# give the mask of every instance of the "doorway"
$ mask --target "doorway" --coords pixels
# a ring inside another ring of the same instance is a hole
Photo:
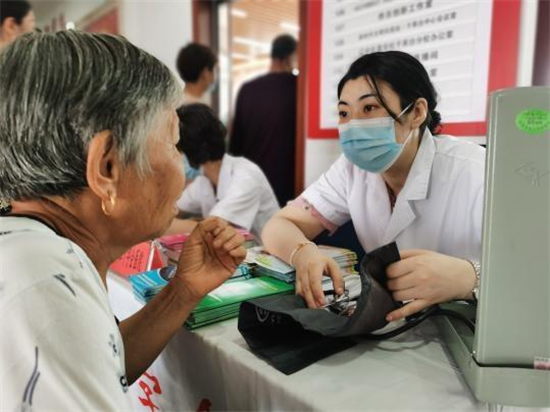
[[[218,7],[218,47],[220,66],[219,115],[227,124],[231,124],[232,112],[239,89],[246,82],[267,72],[270,66],[271,41],[280,34],[289,34],[298,39],[300,30],[299,25],[299,0],[260,1],[256,0],[235,0],[233,1],[220,3]]]

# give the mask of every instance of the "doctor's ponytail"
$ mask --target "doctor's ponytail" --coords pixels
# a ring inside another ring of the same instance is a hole
[[[425,124],[428,128],[433,135],[434,133],[434,135],[438,133],[441,126],[441,116],[439,112],[435,110],[431,110],[428,114]]]
[[[412,55],[399,51],[374,52],[364,55],[353,62],[348,71],[340,81],[338,85],[338,99],[346,82],[363,76],[370,82],[377,92],[379,102],[393,118],[397,120],[397,115],[387,105],[379,89],[377,81],[386,81],[399,96],[401,108],[405,108],[413,102],[420,98],[426,99],[428,106],[428,111],[425,121],[420,127],[421,134],[427,127],[432,134],[437,134],[441,124],[441,114],[435,110],[438,102],[438,95],[424,66]],[[412,104],[406,113],[413,109]]]

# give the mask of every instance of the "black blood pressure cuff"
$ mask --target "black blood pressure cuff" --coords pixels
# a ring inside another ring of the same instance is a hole
[[[303,297],[293,295],[277,295],[248,301],[241,303],[238,325],[239,330],[253,353],[260,357],[285,374],[292,374],[318,361],[355,345],[354,336],[364,336],[375,330],[382,328],[387,324],[386,315],[400,305],[392,299],[386,287],[386,267],[400,259],[399,252],[394,242],[367,254],[360,264],[361,292],[352,316],[344,316],[322,309],[308,309]]]

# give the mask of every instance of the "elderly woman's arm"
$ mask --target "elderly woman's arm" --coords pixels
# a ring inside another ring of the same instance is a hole
[[[191,297],[187,292],[170,284],[141,310],[129,318],[121,322],[119,326],[124,343],[127,380],[129,385],[136,381],[162,351],[172,336],[183,324],[194,307],[198,302]]]
[[[170,226],[165,233],[165,235],[179,234],[183,234],[190,233],[194,230],[198,223],[198,221],[189,219],[174,219]]]
[[[182,325],[198,302],[209,292],[217,287],[233,274],[240,262],[244,259],[246,252],[242,246],[245,239],[223,220],[218,218],[209,218],[200,222],[187,241],[179,262],[177,274],[163,290],[141,310],[131,317],[121,322],[119,326],[124,342],[126,367],[128,383],[133,384],[160,353],[173,335]]]

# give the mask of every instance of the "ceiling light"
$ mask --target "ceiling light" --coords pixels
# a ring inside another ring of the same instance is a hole
[[[282,28],[282,29],[294,32],[298,32],[300,31],[300,27],[297,24],[286,21],[282,21],[279,26]]]
[[[246,54],[240,53],[234,53],[234,52],[230,54],[232,58],[243,59],[247,60],[251,58],[251,56]]]
[[[237,36],[233,38],[233,42],[235,43],[247,45],[253,47],[255,47],[266,50],[269,50],[270,48],[271,47],[269,43],[261,42],[251,38],[247,38]]]
[[[231,8],[231,14],[233,17],[242,18],[246,18],[248,15],[249,14],[245,11],[241,9],[235,8]]]

